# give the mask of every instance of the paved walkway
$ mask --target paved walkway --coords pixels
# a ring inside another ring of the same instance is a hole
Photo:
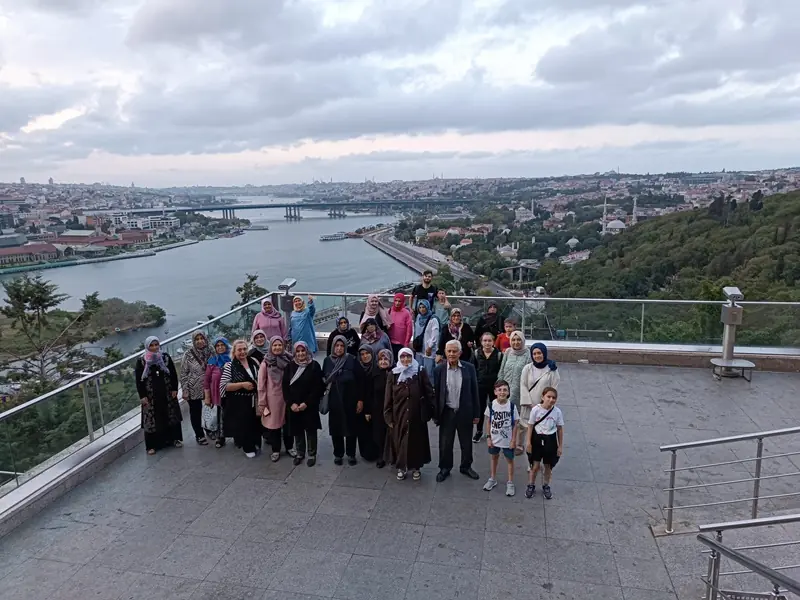
[[[264,455],[249,461],[230,444],[224,450],[196,446],[188,434],[186,447],[147,457],[139,447],[0,541],[0,599],[207,599],[312,600],[321,596],[358,600],[522,599],[667,600],[698,598],[702,590],[695,576],[705,569],[694,535],[654,539],[647,526],[663,520],[659,506],[666,457],[657,452],[658,444],[787,426],[800,420],[800,376],[756,373],[752,385],[741,381],[714,382],[706,370],[563,365],[560,403],[565,416],[565,455],[555,472],[553,500],[525,499],[522,461],[518,461],[518,496],[505,498],[502,484],[489,494],[480,489],[487,472],[485,445],[475,446],[475,467],[483,478],[476,483],[458,474],[442,484],[435,484],[433,464],[424,471],[422,482],[395,481],[393,471],[369,465],[334,467],[329,439],[322,436],[320,463],[315,468],[293,467],[289,458],[272,465]],[[705,521],[747,516],[741,507],[701,513],[697,519]],[[766,506],[765,510],[797,510],[800,499]],[[799,534],[784,528],[769,532],[772,540]],[[692,455],[699,462],[720,457],[713,452]],[[741,468],[715,471],[711,476],[730,476]],[[784,480],[773,480],[775,486],[792,486]]]

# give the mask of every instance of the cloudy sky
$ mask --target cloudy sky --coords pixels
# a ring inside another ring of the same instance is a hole
[[[322,179],[347,180],[446,177],[559,175],[620,169],[626,172],[765,168],[800,165],[800,0],[303,0],[0,0],[0,180],[104,181],[139,185],[279,183]]]

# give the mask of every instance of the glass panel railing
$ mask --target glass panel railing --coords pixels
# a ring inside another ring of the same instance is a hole
[[[102,409],[104,433],[110,431],[132,418],[131,411],[139,408],[140,402],[135,379],[135,365],[138,358],[130,360],[124,364],[104,372],[96,378],[96,386],[99,393],[99,403]]]
[[[800,304],[787,305],[774,303],[754,304],[743,303],[743,324],[737,328],[736,346],[800,347]]]

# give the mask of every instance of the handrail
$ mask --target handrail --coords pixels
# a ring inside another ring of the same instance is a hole
[[[788,577],[773,569],[736,550],[730,548],[702,534],[697,534],[698,541],[707,546],[717,553],[730,559],[744,567],[750,571],[770,581],[775,586],[793,593],[800,595],[800,582]]]
[[[783,429],[758,432],[757,433],[745,434],[715,438],[708,440],[703,440],[666,445],[660,446],[660,452],[681,450],[742,441],[755,440],[767,438],[800,433],[800,427],[792,427]]]
[[[796,514],[766,517],[736,521],[725,522],[701,525],[697,528],[701,532],[714,532],[765,526],[790,524],[800,522],[800,513]]]
[[[103,374],[127,363],[143,354],[144,349],[93,372],[89,373],[58,388],[0,413],[0,423],[30,407],[45,401],[65,391],[83,384]],[[266,298],[271,297],[271,292],[245,304],[240,305],[210,320],[197,324],[192,328],[159,342],[162,346],[173,342],[198,330],[254,304],[259,303]]]
[[[448,300],[467,300],[471,301],[480,300],[486,301],[491,300],[499,301],[558,302],[597,303],[648,304],[708,305],[721,306],[730,302],[721,300],[647,299],[623,298],[588,298],[576,297],[572,298],[558,297],[491,296],[468,296],[448,295]],[[368,293],[356,292],[303,292],[292,292],[297,295],[311,295],[317,297],[368,296]],[[795,307],[800,308],[800,302],[756,301],[737,302],[738,305]],[[381,297],[391,298],[394,294],[377,294]]]

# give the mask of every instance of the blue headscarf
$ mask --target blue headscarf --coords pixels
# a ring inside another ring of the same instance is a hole
[[[231,361],[230,353],[231,347],[229,341],[224,337],[216,337],[213,344],[215,354],[208,360],[208,365],[216,366],[222,369],[226,363]],[[221,342],[225,345],[227,352],[223,354],[216,353],[216,345]]]
[[[417,304],[417,310],[421,306],[423,306],[428,310],[424,316],[418,312],[416,317],[414,335],[415,337],[423,334],[428,323],[433,316],[430,304],[426,299],[420,299]]]
[[[538,342],[531,345],[531,356],[533,360],[533,350],[538,348],[543,354],[543,360],[540,362],[533,361],[534,366],[539,369],[543,369],[548,367],[553,371],[557,370],[557,366],[554,360],[548,360],[548,351],[546,345],[543,343]]]

